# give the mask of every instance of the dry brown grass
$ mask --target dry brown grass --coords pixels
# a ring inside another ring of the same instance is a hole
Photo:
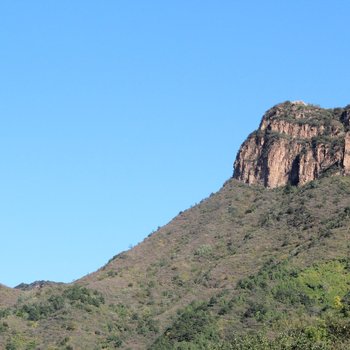
[[[244,277],[254,274],[272,257],[277,261],[292,259],[295,264],[301,267],[310,266],[313,262],[348,256],[349,218],[342,216],[345,208],[350,206],[350,177],[325,178],[301,188],[268,190],[262,187],[248,186],[232,179],[227,182],[220,191],[192,208],[186,210],[134,248],[117,256],[98,271],[75,282],[102,293],[106,301],[101,307],[87,311],[83,308],[71,307],[33,323],[12,314],[4,319],[10,326],[9,331],[0,335],[0,343],[2,347],[9,340],[9,334],[16,334],[23,339],[17,344],[27,344],[31,339],[44,348],[65,348],[64,339],[75,349],[100,349],[108,337],[117,336],[123,341],[122,348],[145,349],[173,321],[177,311],[195,300],[206,300],[224,290],[234,294],[237,282]],[[0,287],[1,308],[12,306],[21,295],[20,304],[44,301],[51,295],[61,295],[67,286],[49,286],[35,292],[20,292]],[[151,319],[157,326],[155,331],[148,323]]]

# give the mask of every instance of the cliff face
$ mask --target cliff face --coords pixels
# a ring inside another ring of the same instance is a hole
[[[241,146],[234,164],[234,178],[249,184],[261,184],[267,187],[272,188],[288,184],[295,185],[302,185],[325,174],[338,174],[346,175],[350,174],[350,105],[345,108],[325,109],[299,102],[286,102],[275,106],[266,112],[257,131],[253,132]]]

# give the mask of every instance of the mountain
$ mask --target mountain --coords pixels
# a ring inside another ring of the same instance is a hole
[[[323,109],[317,106],[306,104],[300,100],[296,102],[286,102],[273,107],[263,117],[259,129],[250,135],[241,147],[235,163],[234,177],[249,184],[260,184],[272,188],[285,185],[289,183],[293,185],[302,185],[318,178],[327,172],[331,171],[336,174],[350,174],[350,134],[349,130],[350,112],[350,105],[345,108]]]
[[[114,257],[99,270],[71,284],[36,283],[34,288],[10,289],[0,285],[0,348],[9,349],[189,349],[246,350],[255,349],[350,349],[350,177],[346,176],[346,138],[347,128],[345,116],[347,109],[324,110],[314,106],[288,102],[276,106],[266,113],[258,131],[243,144],[236,159],[234,176],[226,182],[218,192],[189,209],[179,213],[174,219],[135,247]],[[292,181],[293,157],[305,155],[298,143],[303,136],[303,146],[311,158],[304,164],[318,170],[308,182],[301,176],[306,173],[300,170],[299,182]],[[331,117],[315,129],[304,125],[305,134],[294,134],[300,127],[297,120],[303,114],[302,125],[327,112]],[[315,144],[314,139],[329,124],[338,126],[339,132],[332,126],[326,140]],[[292,126],[281,127],[280,116],[289,114]],[[279,144],[284,157],[273,158]],[[344,140],[332,148],[328,145],[338,138]],[[273,159],[285,165],[281,168],[274,164]],[[265,161],[269,168],[261,166]]]

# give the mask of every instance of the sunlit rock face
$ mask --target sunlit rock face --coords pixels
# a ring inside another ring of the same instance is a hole
[[[350,175],[350,105],[344,108],[324,109],[314,105],[310,105],[300,101],[295,102],[285,102],[275,106],[266,112],[257,131],[253,132],[241,146],[234,164],[234,178],[249,184],[260,184],[269,188],[273,188],[289,184],[297,186],[302,185],[324,175]]]

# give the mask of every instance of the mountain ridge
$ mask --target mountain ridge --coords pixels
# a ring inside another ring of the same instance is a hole
[[[299,186],[294,186],[290,183],[272,188],[261,182],[249,183],[233,177],[226,181],[220,190],[194,206],[182,212],[135,247],[114,257],[100,269],[70,284],[33,283],[40,288],[11,289],[0,286],[0,348],[13,350],[44,349],[66,350],[79,349],[139,349],[166,350],[171,349],[260,350],[344,350],[350,347],[350,228],[350,177],[340,172],[324,171],[322,175]]]

